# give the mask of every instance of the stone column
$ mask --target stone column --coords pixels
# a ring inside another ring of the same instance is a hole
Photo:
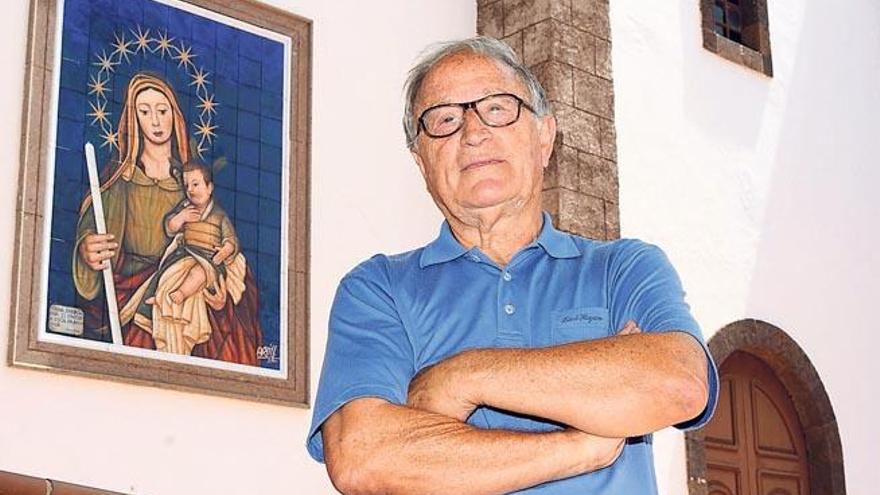
[[[544,85],[554,109],[558,125],[557,143],[544,179],[544,206],[553,216],[556,228],[597,240],[619,238],[618,180],[612,80],[610,52],[609,0],[478,0],[477,30],[479,34],[502,39],[516,51]]]

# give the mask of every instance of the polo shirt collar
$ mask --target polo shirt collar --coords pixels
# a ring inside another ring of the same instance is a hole
[[[425,247],[420,257],[420,268],[428,266],[448,262],[461,256],[468,252],[457,240],[452,233],[447,221],[444,221],[437,238]],[[540,234],[532,246],[538,245],[549,255],[555,258],[572,258],[579,257],[581,253],[574,241],[569,235],[556,229],[553,225],[550,215],[545,211],[543,215],[543,224]]]
[[[555,258],[573,258],[581,256],[581,252],[574,241],[569,234],[560,231],[555,228],[552,223],[552,219],[549,213],[545,211],[543,213],[543,224],[541,232],[535,242],[541,247],[551,256]]]
[[[420,267],[423,268],[434,264],[438,264],[450,261],[459,257],[468,252],[457,240],[452,233],[448,223],[445,219],[441,227],[439,235],[435,240],[426,246],[421,255],[420,260]]]

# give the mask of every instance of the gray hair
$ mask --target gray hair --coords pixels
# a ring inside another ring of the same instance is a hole
[[[454,54],[468,52],[489,58],[513,70],[529,91],[529,103],[537,116],[545,116],[551,113],[543,87],[531,71],[521,63],[514,51],[505,43],[494,38],[478,36],[469,39],[437,43],[430,46],[423,52],[417,64],[410,70],[404,86],[405,102],[403,125],[408,148],[414,148],[418,127],[415,116],[413,115],[416,99],[426,76],[442,59]]]

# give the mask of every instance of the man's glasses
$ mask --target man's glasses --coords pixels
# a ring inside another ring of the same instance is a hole
[[[523,106],[534,114],[534,109],[519,97],[513,94],[504,93],[489,95],[474,101],[439,105],[426,109],[419,118],[417,131],[424,130],[426,135],[433,138],[444,138],[456,133],[464,125],[464,115],[467,109],[473,108],[480,120],[486,125],[492,127],[503,127],[511,125],[518,120]]]

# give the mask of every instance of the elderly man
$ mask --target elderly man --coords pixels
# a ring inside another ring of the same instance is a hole
[[[483,37],[438,46],[411,71],[407,84],[404,125],[410,150],[445,221],[436,240],[421,249],[394,256],[378,255],[359,265],[342,279],[332,310],[327,348],[308,444],[310,455],[326,464],[333,483],[342,493],[413,494],[485,494],[510,492],[560,494],[656,494],[650,433],[671,425],[686,429],[704,424],[715,405],[717,374],[690,313],[677,274],[659,248],[634,240],[598,242],[557,231],[541,208],[542,177],[553,147],[556,127],[540,84],[504,43]]]

